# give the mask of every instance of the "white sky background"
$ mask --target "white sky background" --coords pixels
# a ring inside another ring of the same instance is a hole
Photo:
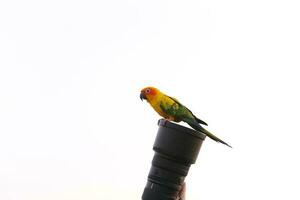
[[[231,149],[207,139],[202,148],[196,164],[192,166],[187,179],[187,200],[242,199],[299,199],[300,169],[299,150],[300,86],[300,36],[300,1],[273,1],[269,0],[237,1],[206,0],[200,1],[161,1],[114,0],[108,1],[5,1],[0,1],[0,200],[93,200],[140,199],[151,164],[153,154],[152,147],[157,129],[156,123],[159,118],[147,104],[139,100],[139,90],[145,86],[153,85],[170,95],[176,97],[209,125],[208,129],[232,145]]]

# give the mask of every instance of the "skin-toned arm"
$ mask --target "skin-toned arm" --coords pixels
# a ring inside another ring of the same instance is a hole
[[[181,190],[179,194],[178,200],[186,200],[185,195],[186,197],[186,183],[184,183]]]

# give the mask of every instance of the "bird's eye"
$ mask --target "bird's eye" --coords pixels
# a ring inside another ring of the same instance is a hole
[[[146,89],[145,91],[146,93],[150,93],[150,89]]]

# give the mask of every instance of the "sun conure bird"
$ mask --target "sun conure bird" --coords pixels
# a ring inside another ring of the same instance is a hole
[[[178,100],[163,93],[161,91],[154,87],[147,87],[143,89],[142,89],[140,93],[140,98],[141,100],[145,99],[153,108],[158,114],[168,120],[175,121],[173,122],[178,122],[182,121],[185,122],[190,125],[194,129],[203,133],[210,138],[216,141],[231,147],[231,146],[214,135],[202,127],[200,124],[207,125],[207,123],[201,120],[194,115],[188,108],[181,104]]]

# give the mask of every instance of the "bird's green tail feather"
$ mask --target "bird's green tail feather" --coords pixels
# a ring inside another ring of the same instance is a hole
[[[194,120],[189,119],[187,120],[182,120],[184,121],[190,125],[191,127],[200,132],[203,133],[210,138],[217,142],[219,142],[223,144],[228,146],[228,147],[232,148],[232,146],[231,146],[211,133],[205,129],[199,124]]]

